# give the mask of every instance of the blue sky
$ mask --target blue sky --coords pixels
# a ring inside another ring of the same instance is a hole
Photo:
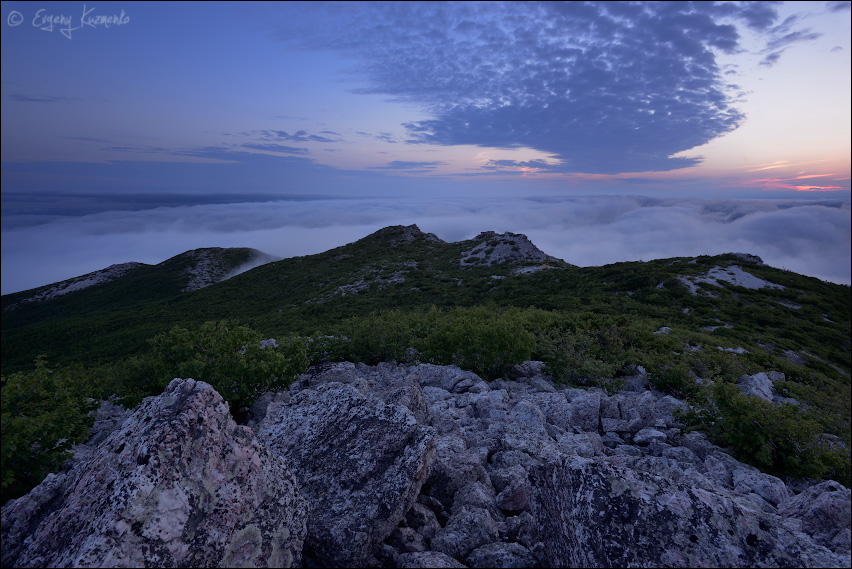
[[[128,260],[155,263],[194,247],[249,245],[279,256],[310,254],[349,242],[388,224],[415,223],[447,240],[467,239],[482,230],[526,232],[544,251],[579,265],[737,250],[757,254],[770,264],[835,282],[850,283],[850,2],[664,3],[269,3],[2,2],[2,290],[4,294],[53,282]]]

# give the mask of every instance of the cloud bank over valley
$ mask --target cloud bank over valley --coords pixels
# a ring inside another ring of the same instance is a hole
[[[4,294],[48,284],[124,262],[158,263],[187,250],[204,247],[252,247],[281,258],[318,253],[356,240],[385,226],[413,223],[447,241],[466,240],[485,230],[525,233],[542,251],[580,266],[597,266],[616,262],[737,252],[759,255],[767,264],[837,283],[851,284],[850,228],[852,221],[849,200],[721,200],[632,196],[550,197],[518,198],[326,198],[158,207],[139,211],[108,211],[79,216],[55,216],[19,224],[5,215],[2,236],[2,290]]]

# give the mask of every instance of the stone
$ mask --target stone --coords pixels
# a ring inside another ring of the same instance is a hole
[[[732,472],[732,482],[736,493],[744,494],[755,493],[768,502],[775,508],[789,500],[789,492],[783,481],[776,477],[755,470],[737,469]]]
[[[538,562],[531,552],[520,544],[511,542],[505,543],[498,542],[485,545],[474,550],[467,558],[470,567],[475,568],[524,568],[539,567]]]
[[[789,529],[778,517],[761,511],[729,492],[695,485],[695,477],[679,483],[666,476],[658,476],[640,470],[607,464],[606,460],[565,457],[559,461],[544,463],[533,468],[530,474],[532,487],[531,512],[540,529],[546,565],[555,567],[582,566],[626,567],[635,566],[674,567],[701,566],[736,567],[763,566],[841,566],[849,560],[819,545],[806,535]],[[648,459],[621,457],[619,465],[641,464]]]
[[[633,436],[633,443],[636,445],[645,446],[649,445],[652,441],[664,442],[667,440],[667,436],[664,432],[648,427],[643,428]]]
[[[834,481],[825,481],[811,487],[782,504],[779,510],[780,514],[801,520],[801,530],[825,545],[848,555],[850,551],[850,527],[852,527],[852,491]]]
[[[174,379],[161,396],[147,398],[84,459],[75,462],[67,473],[48,476],[40,486],[2,510],[2,566],[111,566],[130,565],[188,567],[229,566],[300,567],[309,509],[286,462],[260,445],[250,429],[234,423],[226,403],[210,385],[190,379]]]
[[[570,424],[582,432],[597,432],[599,426],[601,414],[601,394],[593,391],[586,394],[572,399],[569,405],[570,419]]]
[[[409,527],[416,530],[425,540],[430,540],[441,527],[434,512],[427,506],[418,502],[415,502],[405,516],[405,520]]]
[[[388,544],[395,548],[399,552],[403,553],[420,552],[427,551],[428,547],[423,536],[414,529],[409,527],[396,527],[387,540]]]
[[[305,546],[305,556],[327,566],[366,566],[375,547],[387,538],[411,507],[428,475],[435,452],[433,429],[419,425],[410,410],[399,405],[386,405],[376,398],[366,396],[350,385],[332,382],[298,392],[284,406],[271,405],[258,432],[258,438],[273,452],[291,464],[303,494],[313,505]]]
[[[753,395],[770,402],[773,400],[774,391],[773,386],[773,380],[763,371],[753,375],[743,375],[737,382],[738,387],[747,395]]]
[[[494,520],[484,508],[471,507],[464,509],[460,512],[452,515],[445,527],[438,531],[431,541],[432,550],[441,552],[456,558],[464,558],[477,548],[489,543],[499,541],[499,531]]]
[[[411,368],[411,372],[419,375],[421,386],[439,387],[451,393],[463,393],[473,388],[477,392],[486,391],[488,387],[479,376],[469,371],[462,370],[456,366],[440,366],[432,364],[422,364]]]
[[[461,438],[452,436],[438,436],[437,441],[436,452],[432,464],[431,473],[424,486],[423,492],[439,500],[444,507],[449,509],[458,490],[469,483],[481,480],[487,476],[478,456],[471,452]]]
[[[434,551],[428,551],[417,553],[407,553],[399,556],[399,567],[406,569],[433,568],[464,568],[468,567],[445,553]]]
[[[538,361],[525,361],[520,364],[512,366],[509,371],[508,374],[511,379],[526,378],[544,375],[544,362]]]
[[[3,566],[128,564],[130,558],[147,565],[270,565],[404,567],[517,566],[850,566],[850,490],[835,482],[781,480],[738,461],[697,432],[682,433],[672,415],[684,402],[654,391],[624,391],[608,397],[601,389],[556,388],[532,366],[515,381],[500,378],[488,385],[477,376],[454,367],[340,363],[313,367],[288,390],[263,396],[250,416],[258,432],[228,423],[227,407],[205,383],[197,382],[155,399],[160,407],[128,413],[104,406],[89,444],[80,445],[63,473],[48,476],[38,488],[2,508]],[[108,483],[130,490],[145,508],[108,513],[110,504],[98,490]],[[95,500],[56,522],[52,516],[91,490]],[[108,537],[119,553],[81,558],[74,550],[99,548]],[[185,518],[195,538],[173,535]],[[842,440],[825,435],[824,440],[844,451]],[[150,464],[165,482],[145,473]]]
[[[496,497],[495,501],[498,507],[506,512],[517,513],[525,511],[529,508],[530,487],[526,477],[513,479]]]

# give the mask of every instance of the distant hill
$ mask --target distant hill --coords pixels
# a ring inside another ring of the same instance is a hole
[[[850,288],[763,265],[758,257],[742,254],[619,263],[598,267],[581,268],[543,253],[523,234],[485,232],[469,240],[449,244],[413,225],[387,227],[357,241],[319,254],[272,261],[270,256],[252,249],[196,249],[153,266],[131,262],[51,285],[2,297],[2,364],[4,373],[30,368],[36,356],[44,353],[52,363],[110,361],[147,349],[145,340],[176,325],[196,326],[208,320],[234,318],[268,335],[313,334],[346,319],[380,310],[483,305],[589,312],[658,319],[663,324],[697,330],[714,330],[730,343],[753,346],[758,342],[799,361],[818,362],[849,372]],[[241,267],[260,265],[241,273]]]

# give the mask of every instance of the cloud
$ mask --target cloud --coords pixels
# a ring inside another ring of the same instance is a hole
[[[444,162],[436,161],[392,161],[384,166],[376,166],[368,167],[368,169],[385,170],[408,170],[427,171],[435,169],[437,166],[445,164]]]
[[[838,0],[826,2],[826,7],[832,12],[840,12],[849,10],[852,8],[852,4],[847,0]]]
[[[258,143],[246,143],[239,146],[242,148],[292,154],[307,154],[310,152],[307,148],[287,146],[273,143],[260,144]]]
[[[79,99],[59,96],[31,96],[19,94],[9,94],[9,99],[16,102],[31,103],[50,103],[73,102],[79,101]]]
[[[408,3],[370,4],[368,10],[342,10],[339,5],[320,5],[307,12],[302,6],[276,27],[279,39],[297,49],[340,51],[355,61],[351,71],[369,82],[355,92],[387,95],[422,106],[433,118],[405,123],[411,143],[537,149],[555,156],[554,171],[608,174],[679,169],[699,163],[700,157],[671,157],[677,153],[696,147],[736,129],[745,118],[735,106],[733,86],[726,84],[715,54],[742,52],[738,24],[760,33],[773,48],[763,64],[776,63],[784,46],[816,37],[811,31],[794,29],[795,19],[776,26],[776,6],[770,3],[548,3]]]
[[[600,265],[623,261],[741,252],[759,255],[766,263],[830,281],[849,284],[852,279],[850,200],[711,200],[613,196],[569,197],[550,196],[533,198],[445,199],[312,199],[303,197],[258,203],[213,203],[131,211],[110,211],[78,217],[59,216],[37,226],[4,227],[2,234],[2,293],[35,287],[128,261],[157,263],[192,248],[251,246],[273,255],[287,257],[316,253],[351,242],[387,225],[417,223],[423,231],[433,232],[446,241],[466,240],[485,230],[525,232],[543,251],[581,266]]]
[[[377,134],[372,134],[367,132],[359,131],[355,131],[357,134],[371,138],[377,140],[388,143],[393,143],[395,144],[399,142],[394,138],[392,133],[385,132],[381,132]]]
[[[315,134],[311,134],[306,131],[302,130],[297,131],[291,134],[286,131],[278,130],[261,130],[259,131],[253,131],[246,134],[258,134],[268,140],[307,142],[321,142],[326,143],[339,142],[342,140],[337,133],[330,131],[322,131],[322,134],[332,134],[337,138],[331,138],[327,136],[322,136]]]
[[[759,65],[763,66],[770,67],[774,65],[779,61],[783,51],[779,51],[777,52],[771,53],[765,56],[761,61]]]

